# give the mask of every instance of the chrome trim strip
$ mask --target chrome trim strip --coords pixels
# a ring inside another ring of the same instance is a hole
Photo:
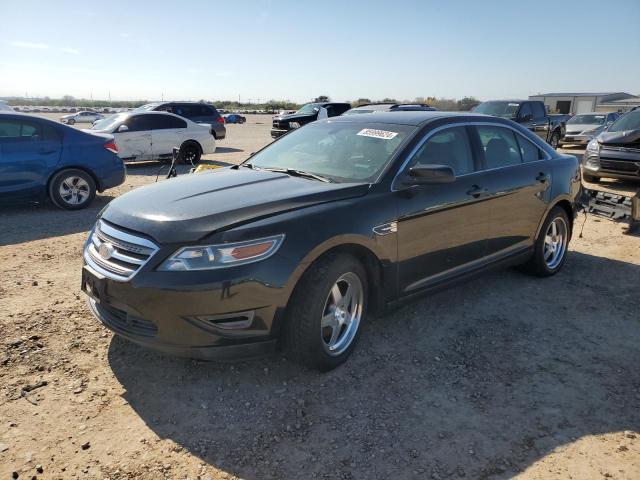
[[[372,229],[375,234],[382,236],[397,232],[397,224],[396,220],[391,222],[386,223],[373,227]]]
[[[114,237],[117,240],[121,240],[132,244],[135,246],[145,246],[155,251],[159,248],[156,244],[146,239],[132,235],[120,230],[118,230],[110,226],[101,220],[98,220],[98,229],[106,234],[106,235]]]
[[[552,158],[546,151],[537,145],[512,126],[496,122],[489,122],[474,121],[470,122],[450,123],[436,128],[428,132],[412,150],[397,171],[391,183],[391,192],[399,191],[394,186],[399,176],[405,169],[422,145],[438,132],[448,128],[472,126],[495,126],[507,128],[511,130],[543,152],[546,158],[531,162],[526,162],[529,164],[538,162],[551,160]],[[510,168],[517,165],[511,165],[509,166],[499,167],[490,169],[480,170],[461,175],[456,175],[456,178],[461,178],[465,176],[480,173]]]

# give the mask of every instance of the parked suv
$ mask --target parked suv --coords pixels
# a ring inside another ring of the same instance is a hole
[[[279,344],[292,359],[320,369],[332,369],[347,359],[370,312],[499,265],[518,264],[536,276],[557,274],[565,261],[581,181],[577,157],[558,153],[528,130],[512,121],[476,115],[439,112],[392,112],[334,117],[318,121],[289,133],[259,151],[242,164],[141,187],[114,199],[103,211],[86,244],[82,284],[92,312],[107,327],[130,340],[174,354],[211,359],[259,355]]]
[[[186,118],[196,123],[211,125],[216,140],[223,140],[226,136],[226,128],[224,123],[224,119],[213,105],[200,102],[157,102],[144,105],[133,110],[133,112],[154,111],[166,111]]]
[[[583,159],[583,168],[585,181],[597,182],[600,178],[605,177],[634,180],[640,180],[640,110],[635,110],[621,116],[602,133],[588,143]]]
[[[306,104],[293,114],[277,115],[272,118],[271,138],[277,138],[289,132],[289,131],[300,127],[323,117],[332,117],[341,115],[352,107],[349,103],[319,102]]]

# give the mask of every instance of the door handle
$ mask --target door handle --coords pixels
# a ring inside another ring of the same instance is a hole
[[[479,198],[480,196],[485,195],[488,191],[484,188],[477,185],[473,185],[471,189],[467,191],[466,194],[475,198]]]
[[[540,172],[536,177],[536,181],[540,182],[541,183],[546,183],[549,179],[550,178],[549,175],[545,174],[544,172]]]

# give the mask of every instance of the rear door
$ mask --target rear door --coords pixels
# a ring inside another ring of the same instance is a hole
[[[0,198],[11,198],[25,196],[37,195],[45,192],[46,183],[50,174],[59,162],[62,152],[62,136],[56,129],[48,125],[29,119],[3,116],[0,122]]]
[[[399,268],[399,284],[401,294],[408,294],[429,286],[443,278],[455,275],[484,256],[489,234],[489,212],[484,191],[486,180],[484,172],[478,172],[479,160],[474,158],[469,127],[461,126],[451,126],[427,134],[422,144],[408,162],[407,169],[417,165],[447,165],[452,167],[456,175],[454,183],[413,186],[410,192],[398,191],[398,213],[397,227]]]
[[[531,245],[534,241],[537,228],[545,212],[550,196],[551,178],[552,170],[547,155],[525,136],[505,126],[480,124],[473,127],[478,137],[481,155],[483,156],[483,167],[486,173],[486,185],[489,195],[490,223],[490,236],[487,249],[489,255],[513,252]]]
[[[166,114],[157,114],[152,116],[152,137],[153,151],[156,158],[161,158],[165,157],[170,158],[174,147],[179,148],[185,138],[185,132],[187,128],[187,124],[185,120]]]
[[[123,124],[127,126],[128,130],[123,132],[121,131],[114,132],[114,136],[119,150],[119,156],[125,160],[149,160],[153,158],[152,131],[153,114],[138,114],[128,118]]]

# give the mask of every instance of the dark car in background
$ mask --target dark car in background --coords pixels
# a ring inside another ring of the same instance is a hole
[[[387,103],[377,103],[362,105],[353,108],[344,113],[343,115],[350,115],[367,113],[382,112],[416,111],[436,111],[436,108],[425,104],[409,104]]]
[[[554,115],[548,114],[544,103],[540,101],[522,100],[501,100],[482,102],[471,110],[475,113],[479,113],[509,119],[519,123],[550,144],[554,149],[558,147],[561,139],[565,135],[566,123],[571,117],[571,115]]]
[[[166,111],[186,118],[196,123],[209,124],[212,128],[214,136],[216,140],[223,140],[226,136],[226,128],[224,123],[224,119],[213,105],[200,102],[154,102],[137,108],[132,112],[153,111]]]
[[[245,163],[142,187],[116,198],[104,209],[85,246],[82,284],[92,313],[111,330],[135,342],[173,354],[206,359],[233,359],[265,353],[280,344],[292,359],[323,370],[334,368],[350,355],[369,313],[500,265],[522,264],[531,273],[545,277],[559,272],[565,260],[581,181],[577,157],[558,153],[526,129],[511,121],[479,115],[438,112],[387,112],[322,119],[287,134],[251,156]]]
[[[349,103],[324,102],[308,103],[292,114],[277,115],[272,118],[271,138],[277,138],[289,132],[290,130],[295,129],[314,121],[323,116],[332,117],[341,115],[352,107]]]
[[[565,134],[559,143],[559,146],[572,145],[587,145],[590,140],[596,137],[601,133],[619,117],[619,113],[612,112],[608,113],[590,112],[591,113],[576,114],[567,121]]]
[[[112,135],[91,134],[50,120],[25,114],[2,112],[0,116],[0,200],[4,202],[36,201],[48,198],[57,206],[64,209],[74,210],[86,207],[91,203],[96,193],[123,184],[126,175],[125,166],[117,154],[117,148]]]
[[[583,159],[583,176],[586,181],[596,182],[603,177],[633,180],[640,180],[640,110],[634,110],[620,117],[602,133],[588,143]]]
[[[228,114],[224,116],[225,123],[238,124],[242,124],[246,122],[246,117],[245,117],[241,115],[232,113],[233,114]]]

